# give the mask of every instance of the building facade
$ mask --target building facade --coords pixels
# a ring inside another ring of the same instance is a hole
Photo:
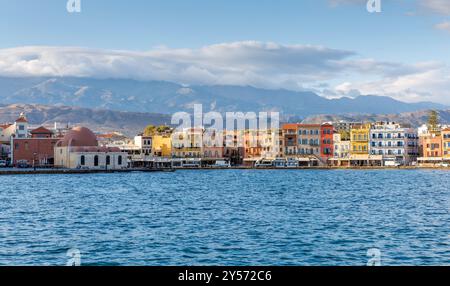
[[[434,166],[443,162],[443,150],[442,146],[443,142],[442,133],[440,132],[429,132],[427,133],[423,133],[419,136],[420,148],[420,156],[418,160],[419,165],[424,166]]]
[[[57,138],[53,138],[53,132],[43,127],[40,127],[31,131],[31,138],[17,138],[13,137],[11,142],[11,164],[16,167],[19,165],[37,167],[52,167],[54,164],[54,148],[59,139]]]
[[[298,146],[297,148],[298,152],[297,154],[302,156],[313,155],[320,158],[321,153],[320,149],[321,133],[321,124],[299,124],[297,129],[298,139]]]
[[[443,150],[442,154],[443,158],[443,161],[446,162],[450,161],[450,128],[444,128],[442,131],[442,146]]]
[[[172,146],[172,158],[201,158],[203,153],[203,129],[199,128],[189,128],[181,131],[175,131],[172,135],[172,140],[171,138]]]
[[[350,154],[353,155],[363,155],[361,156],[369,155],[369,141],[371,125],[369,124],[363,124],[361,125],[354,125],[351,129],[350,133],[351,147]]]
[[[12,137],[21,139],[23,138],[27,138],[29,134],[29,129],[28,131],[29,124],[27,119],[24,113],[21,113],[14,123],[10,124],[4,124],[0,125],[0,142],[4,143],[9,144],[12,138]]]
[[[334,142],[333,144],[334,136],[334,128],[332,124],[330,123],[325,123],[321,125],[320,134],[321,132],[321,144],[320,148],[321,152],[321,156],[324,160],[328,160],[328,159],[333,157],[334,153]]]
[[[284,148],[284,155],[288,157],[291,156],[296,156],[298,153],[298,124],[284,124],[282,127],[283,146]]]
[[[168,134],[160,135],[158,134],[153,136],[152,141],[152,151],[154,156],[157,157],[170,158],[172,155],[172,138],[170,134]]]
[[[127,153],[122,151],[116,147],[107,147],[99,146],[96,136],[91,130],[83,127],[76,127],[71,130],[60,140],[56,144],[54,150],[55,166],[63,168],[72,169],[106,170],[120,170],[128,167],[127,160]]]
[[[348,159],[350,156],[350,151],[351,145],[349,140],[342,140],[341,133],[336,132],[333,136],[334,150],[334,158],[339,159]]]
[[[384,165],[409,165],[417,159],[418,155],[418,134],[414,129],[402,127],[401,125],[393,122],[379,122],[372,125],[370,132],[370,155],[378,155],[382,156]]]

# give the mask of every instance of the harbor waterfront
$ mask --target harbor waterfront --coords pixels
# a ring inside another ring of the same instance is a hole
[[[187,170],[180,172],[138,172],[94,174],[20,175],[1,176],[0,265],[66,265],[68,249],[79,249],[82,265],[365,265],[370,258],[367,254],[369,249],[378,249],[381,254],[381,265],[450,265],[450,177],[447,171],[439,170],[230,170]]]

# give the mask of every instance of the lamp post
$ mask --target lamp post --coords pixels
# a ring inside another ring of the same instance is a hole
[[[33,168],[35,172],[36,170],[36,158],[37,154],[35,151],[33,154]]]

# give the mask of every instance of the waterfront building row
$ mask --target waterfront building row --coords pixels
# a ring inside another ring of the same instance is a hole
[[[358,122],[347,123],[343,122],[316,124],[291,123],[282,125],[280,129],[254,130],[211,131],[200,128],[189,128],[181,130],[170,129],[147,136],[140,134],[131,139],[119,133],[95,134],[87,128],[79,127],[62,131],[55,128],[51,130],[45,127],[31,128],[25,115],[21,114],[14,124],[2,125],[0,132],[2,156],[0,160],[9,160],[13,166],[27,166],[99,169],[120,169],[130,167],[219,166],[277,166],[281,167],[320,166],[409,166],[418,164],[422,166],[445,164],[450,161],[450,129],[444,126],[429,131],[425,125],[417,129],[393,122],[362,123]]]

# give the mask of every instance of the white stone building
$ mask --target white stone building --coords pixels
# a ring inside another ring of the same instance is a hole
[[[5,143],[10,144],[11,140],[12,137],[19,138],[19,139],[26,138],[28,137],[28,133],[29,125],[28,121],[24,113],[21,113],[14,123],[10,124],[4,124],[0,125],[0,144],[1,142]]]
[[[370,132],[370,144],[369,149],[370,155],[377,155],[382,156],[384,165],[409,165],[414,161],[416,161],[419,153],[419,137],[416,129],[405,127],[399,124],[392,122],[379,122],[372,125]]]
[[[346,159],[350,157],[350,153],[351,143],[350,141],[345,141],[341,139],[341,134],[336,132],[333,136],[334,150],[334,158],[341,159]]]
[[[55,152],[55,166],[63,168],[74,169],[103,170],[118,170],[128,168],[127,157],[127,153],[123,152],[118,148],[112,147],[103,147],[98,145],[97,139],[94,133],[88,129],[83,127],[76,127],[71,130],[56,144],[54,152]]]

